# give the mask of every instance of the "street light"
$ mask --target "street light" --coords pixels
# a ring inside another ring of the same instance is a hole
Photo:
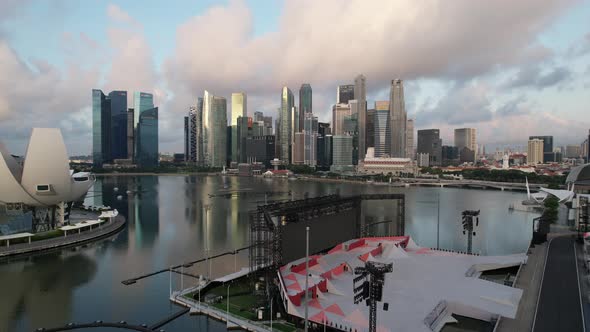
[[[228,327],[229,325],[229,302],[230,292],[229,294],[231,283],[228,283],[227,290],[227,305],[226,320]]]

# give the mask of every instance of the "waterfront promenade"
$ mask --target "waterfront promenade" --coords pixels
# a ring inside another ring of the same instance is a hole
[[[9,256],[39,252],[75,245],[81,244],[105,237],[115,233],[123,227],[126,221],[124,217],[120,215],[112,220],[102,224],[101,226],[90,230],[79,233],[73,233],[66,236],[62,236],[44,240],[36,241],[29,243],[12,244],[8,247],[0,247],[0,257],[5,257]]]

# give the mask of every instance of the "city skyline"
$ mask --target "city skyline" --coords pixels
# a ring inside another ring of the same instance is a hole
[[[517,145],[526,146],[528,136],[553,135],[556,145],[580,144],[590,126],[583,118],[589,96],[590,29],[584,21],[590,14],[590,4],[576,1],[554,1],[541,8],[533,1],[523,1],[509,8],[497,3],[456,3],[427,26],[420,24],[432,18],[436,3],[377,2],[362,6],[356,2],[235,1],[218,4],[207,2],[192,4],[182,2],[156,13],[145,4],[98,2],[82,7],[65,3],[57,10],[44,2],[4,2],[0,16],[0,74],[14,78],[0,89],[0,129],[12,151],[23,154],[31,127],[61,127],[71,154],[90,154],[92,149],[90,100],[87,93],[92,89],[128,91],[128,106],[134,90],[154,93],[154,103],[159,105],[160,152],[179,152],[183,151],[182,115],[196,100],[196,91],[208,90],[229,100],[232,92],[243,91],[248,94],[248,108],[276,118],[278,105],[276,95],[281,86],[288,86],[296,95],[301,84],[308,83],[313,87],[313,112],[321,123],[330,119],[336,87],[350,83],[361,72],[367,79],[367,102],[386,100],[389,93],[388,82],[396,78],[404,79],[407,117],[415,119],[415,129],[440,128],[443,145],[452,142],[453,128],[477,128],[479,142],[488,146]],[[315,18],[329,13],[358,18],[340,23],[338,31],[327,30],[315,38],[300,38],[300,29],[322,28],[322,23]],[[329,52],[329,58],[319,55],[343,42],[343,38],[361,41],[349,51]],[[202,55],[197,43],[218,41],[213,57]],[[58,11],[43,27],[28,23],[38,21],[40,13]],[[288,24],[301,16],[300,6],[305,6],[308,19],[297,25]],[[414,22],[409,15],[391,15],[390,12],[416,12],[423,17]],[[479,20],[461,20],[470,13],[490,13]],[[379,31],[359,28],[368,18]],[[497,25],[513,32],[510,38],[497,31]],[[240,52],[225,51],[240,39]],[[381,38],[384,28],[400,38]],[[394,28],[402,23],[411,34],[402,34]],[[417,40],[413,34],[432,35],[432,39]],[[473,33],[468,44],[463,38],[465,30]],[[430,29],[445,25],[449,30],[443,33]],[[436,48],[437,61],[429,58]],[[14,86],[27,86],[31,89],[15,89]],[[395,62],[390,59],[395,49]]]

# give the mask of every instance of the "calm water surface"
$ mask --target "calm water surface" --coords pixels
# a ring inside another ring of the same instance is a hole
[[[112,321],[126,320],[131,323],[149,325],[180,309],[168,302],[170,275],[163,273],[124,287],[122,280],[205,256],[204,246],[207,236],[212,254],[248,246],[248,212],[265,200],[264,192],[270,192],[267,200],[298,199],[336,193],[342,194],[402,192],[406,194],[406,231],[420,246],[437,247],[437,222],[439,222],[439,247],[465,251],[467,239],[462,233],[459,213],[466,209],[481,210],[480,225],[474,238],[473,251],[489,255],[517,253],[525,251],[530,240],[533,213],[509,212],[508,205],[525,197],[523,193],[442,188],[418,188],[396,189],[383,186],[298,180],[202,176],[121,176],[100,178],[86,200],[116,207],[129,221],[124,230],[112,238],[83,247],[0,262],[0,331],[31,331],[39,327],[63,326],[69,322]],[[225,331],[225,324],[202,317],[186,315],[163,327],[168,331]],[[395,219],[395,205],[387,200],[363,203],[363,217],[374,222]],[[233,272],[235,264],[239,268],[248,264],[245,250],[235,261],[233,257],[220,258],[211,265],[213,277]],[[232,197],[208,196],[227,189],[246,191]],[[207,273],[205,263],[188,269],[194,274]],[[384,223],[372,231],[378,235],[390,232]],[[174,289],[180,288],[180,276],[172,275]],[[207,224],[202,211],[207,204],[211,207]],[[184,287],[196,283],[191,277],[183,277]]]

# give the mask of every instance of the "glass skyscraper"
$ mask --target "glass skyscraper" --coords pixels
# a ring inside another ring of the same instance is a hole
[[[366,89],[366,80],[365,76],[361,74],[355,78],[354,92],[354,96],[358,103],[357,109],[358,113],[358,160],[364,160],[366,152],[367,142],[367,112]]]
[[[390,147],[389,147],[391,139],[390,136],[391,136],[389,116],[389,110],[376,109],[374,113],[374,145],[375,157],[383,157],[389,155]]]
[[[227,156],[227,100],[222,97],[218,97],[211,94],[205,90],[203,101],[203,141],[205,165],[211,167],[221,167],[226,166]]]
[[[141,167],[156,167],[158,164],[159,149],[158,148],[158,107],[146,110],[140,113],[139,121],[137,127],[137,164]]]
[[[304,126],[304,164],[311,166],[316,166],[317,162],[317,147],[318,125],[318,118],[311,113],[305,113]]]
[[[306,83],[301,85],[299,92],[299,128],[303,130],[304,126],[305,114],[309,113],[313,113],[312,104],[312,89],[310,85]]]
[[[109,163],[116,159],[127,159],[127,91],[113,91],[106,97],[101,90],[93,89],[92,92],[93,136],[93,164],[97,167],[101,167],[105,163]]]
[[[407,114],[405,108],[403,81],[400,79],[391,80],[390,101],[391,141],[390,145],[391,151],[391,157],[406,158],[406,128]]]
[[[134,92],[134,112],[135,110],[134,119],[134,126],[137,127],[141,113],[146,110],[154,108],[153,94],[141,92]]]
[[[291,150],[292,138],[291,134],[292,130],[292,125],[291,120],[292,115],[291,113],[293,109],[294,105],[294,98],[293,94],[289,88],[285,86],[282,90],[281,99],[281,106],[279,115],[280,117],[280,133],[279,140],[280,149],[279,147],[280,159],[286,164],[290,164],[291,154]]]

